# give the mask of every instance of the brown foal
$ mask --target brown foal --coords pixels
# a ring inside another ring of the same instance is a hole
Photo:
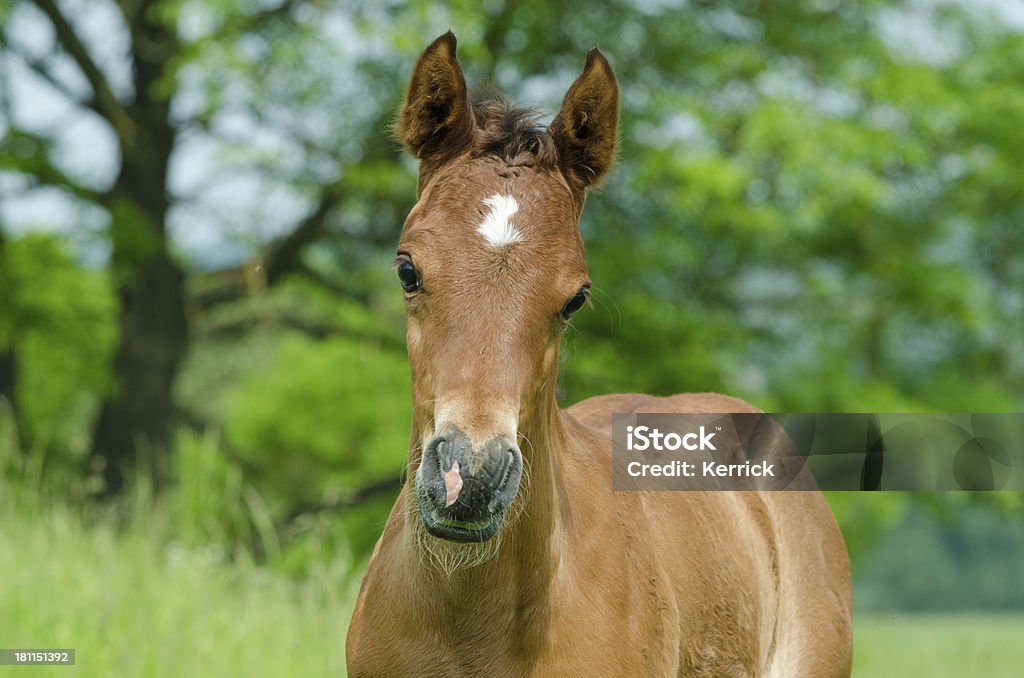
[[[849,562],[836,522],[820,492],[615,492],[611,486],[611,414],[619,412],[757,412],[743,401],[716,394],[601,396],[560,411],[555,392],[560,341],[571,315],[587,301],[590,285],[578,223],[586,190],[611,168],[617,145],[618,87],[610,65],[597,49],[589,51],[583,72],[565,95],[562,110],[545,130],[529,114],[498,101],[471,102],[450,32],[429,45],[416,64],[397,127],[401,141],[420,162],[418,201],[407,219],[398,248],[397,273],[405,294],[414,409],[407,479],[369,563],[348,633],[346,658],[351,676],[726,676],[821,677],[848,676],[851,669],[851,602]]]

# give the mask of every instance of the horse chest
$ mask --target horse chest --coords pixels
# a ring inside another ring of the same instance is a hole
[[[350,638],[350,676],[450,676],[454,678],[546,676],[579,676],[674,675],[678,655],[674,637],[663,632],[667,626],[653,616],[657,606],[636,609],[630,600],[616,599],[591,590],[585,585],[576,587],[575,595],[563,595],[556,601],[497,607],[485,618],[479,609],[452,610],[428,623],[415,620],[419,614],[378,615],[372,612],[354,622],[361,626],[357,638]]]

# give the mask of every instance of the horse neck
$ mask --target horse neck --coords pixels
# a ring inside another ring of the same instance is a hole
[[[559,460],[568,443],[567,437],[555,396],[555,379],[553,375],[539,394],[532,412],[521,428],[521,448],[527,467],[526,484],[513,520],[508,527],[508,542],[525,555],[546,553],[553,559],[561,550],[556,548],[564,499],[561,489]]]

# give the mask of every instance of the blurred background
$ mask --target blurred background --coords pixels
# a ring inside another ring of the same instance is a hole
[[[794,0],[713,2],[691,0],[390,2],[305,0],[1,0],[0,19],[0,647],[76,647],[79,664],[38,676],[344,675],[343,638],[358,581],[399,486],[407,448],[410,406],[401,294],[390,265],[403,218],[414,202],[416,165],[400,153],[388,129],[418,53],[451,26],[469,83],[493,84],[515,101],[553,114],[591,46],[600,46],[615,66],[623,90],[621,162],[582,215],[596,306],[576,316],[563,348],[562,391],[565,404],[608,391],[722,391],[772,411],[1024,411],[1024,2],[1017,0]],[[829,497],[846,536],[854,566],[858,676],[1016,676],[1024,662],[1024,498],[1019,494],[833,493]]]

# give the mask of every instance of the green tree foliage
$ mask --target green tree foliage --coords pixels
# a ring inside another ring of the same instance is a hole
[[[977,212],[963,206],[982,203],[977,180],[1001,165],[1000,181],[1020,182],[1020,173],[1010,168],[1018,142],[989,123],[994,107],[1019,123],[1024,112],[996,93],[1006,88],[999,77],[978,76],[979,64],[1018,64],[1020,40],[978,20],[949,9],[929,17],[914,17],[909,7],[890,6],[891,16],[924,21],[929,30],[959,33],[971,26],[980,34],[938,65],[886,43],[875,29],[872,8],[826,12],[809,3],[775,3],[765,14],[722,9],[660,15],[645,25],[645,48],[660,35],[683,35],[688,25],[713,42],[707,50],[652,65],[627,53],[615,63],[626,86],[622,167],[599,208],[589,211],[592,270],[615,304],[612,324],[599,312],[580,326],[615,343],[625,388],[635,365],[652,364],[640,377],[657,391],[722,387],[768,407],[783,410],[1016,409],[1022,397],[1021,326],[999,309],[1019,306],[1023,279],[1011,253],[1020,251],[1020,229],[995,229],[992,222],[1014,221],[1022,205],[1019,188]],[[572,362],[567,382],[587,394],[604,389],[599,367],[583,370],[577,383]],[[985,263],[994,251],[1000,251],[1001,267]]]
[[[264,371],[247,375],[233,392],[224,418],[228,441],[244,453],[246,459],[272,480],[278,499],[294,504],[312,497],[343,493],[366,477],[394,476],[397,485],[397,470],[403,466],[409,436],[407,423],[411,409],[408,391],[408,370],[403,356],[343,339],[312,340],[292,333],[283,337],[272,362]]]
[[[14,399],[18,407],[21,444],[30,449],[37,446],[52,453],[55,462],[64,474],[74,472],[72,457],[84,455],[88,448],[87,429],[100,399],[112,386],[109,364],[116,340],[116,303],[109,278],[104,273],[81,268],[69,254],[63,241],[48,235],[29,235],[9,243],[4,254],[5,302],[0,312],[0,321],[7,329],[1,347],[16,352],[18,359],[18,377]]]

